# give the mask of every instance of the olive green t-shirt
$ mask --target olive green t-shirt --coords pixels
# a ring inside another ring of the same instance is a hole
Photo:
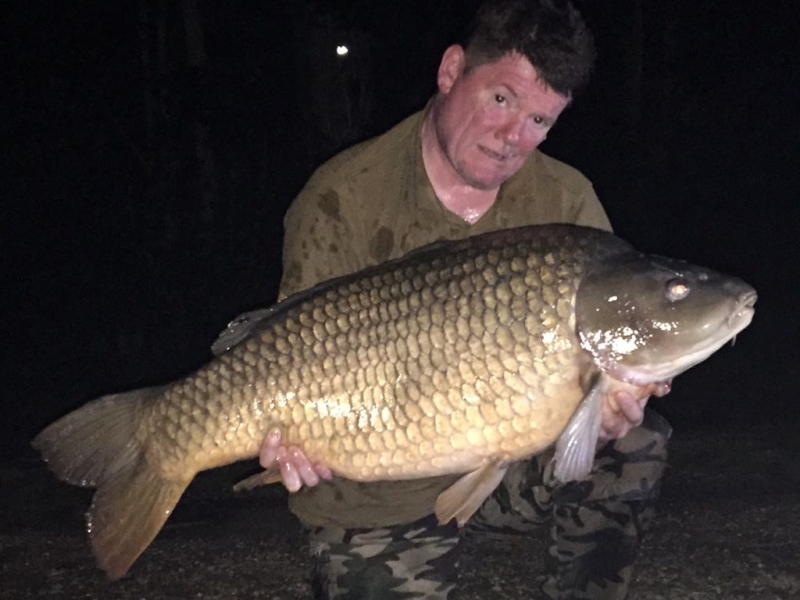
[[[520,170],[500,187],[495,204],[472,226],[445,208],[436,197],[423,165],[420,133],[425,114],[424,110],[405,119],[386,133],[340,153],[316,171],[286,213],[281,298],[333,277],[343,275],[383,262],[440,239],[458,239],[485,232],[523,225],[560,222],[584,225],[610,230],[609,221],[590,183],[580,172],[535,150]],[[305,523],[312,526],[379,527],[411,522],[432,513],[436,496],[457,479],[457,475],[416,480],[360,483],[336,478],[290,496],[290,509]]]

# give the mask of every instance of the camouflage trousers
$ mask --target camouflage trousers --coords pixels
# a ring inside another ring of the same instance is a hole
[[[439,525],[433,514],[410,524],[377,529],[312,528],[308,532],[315,565],[311,580],[316,599],[456,599],[458,564],[463,539],[475,536],[503,536],[524,534],[548,525],[552,542],[545,557],[546,579],[542,587],[543,597],[555,600],[620,600],[626,597],[633,571],[633,565],[646,530],[652,518],[666,462],[670,426],[663,418],[648,408],[643,424],[621,440],[611,442],[598,451],[592,473],[586,481],[559,484],[552,476],[552,454],[547,453],[511,466],[499,487],[461,531],[454,523]]]

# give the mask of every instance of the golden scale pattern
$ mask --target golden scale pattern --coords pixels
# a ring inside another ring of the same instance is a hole
[[[273,427],[281,428],[284,443],[301,445],[310,459],[328,464],[337,474],[361,480],[427,476],[462,468],[472,471],[492,456],[522,457],[539,450],[559,433],[580,401],[573,301],[583,250],[559,239],[559,255],[532,250],[528,242],[482,252],[470,248],[429,261],[414,261],[337,284],[280,314],[271,324],[194,374],[165,391],[168,401],[159,403],[144,425],[164,441],[147,448],[166,476],[186,477],[187,462],[201,470],[256,455],[267,432]]]

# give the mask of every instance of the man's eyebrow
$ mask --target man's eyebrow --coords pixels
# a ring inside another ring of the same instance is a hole
[[[505,88],[511,93],[512,97],[513,95],[516,99],[519,95],[515,89],[509,84],[505,83],[501,83],[500,86]]]

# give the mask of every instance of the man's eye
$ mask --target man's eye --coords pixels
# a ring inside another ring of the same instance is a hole
[[[548,130],[553,126],[553,122],[548,119],[547,117],[539,115],[533,115],[530,117],[530,121],[533,125],[536,128],[543,131]]]
[[[506,102],[506,97],[501,94],[496,94],[495,97],[495,102],[498,104],[505,104]]]

